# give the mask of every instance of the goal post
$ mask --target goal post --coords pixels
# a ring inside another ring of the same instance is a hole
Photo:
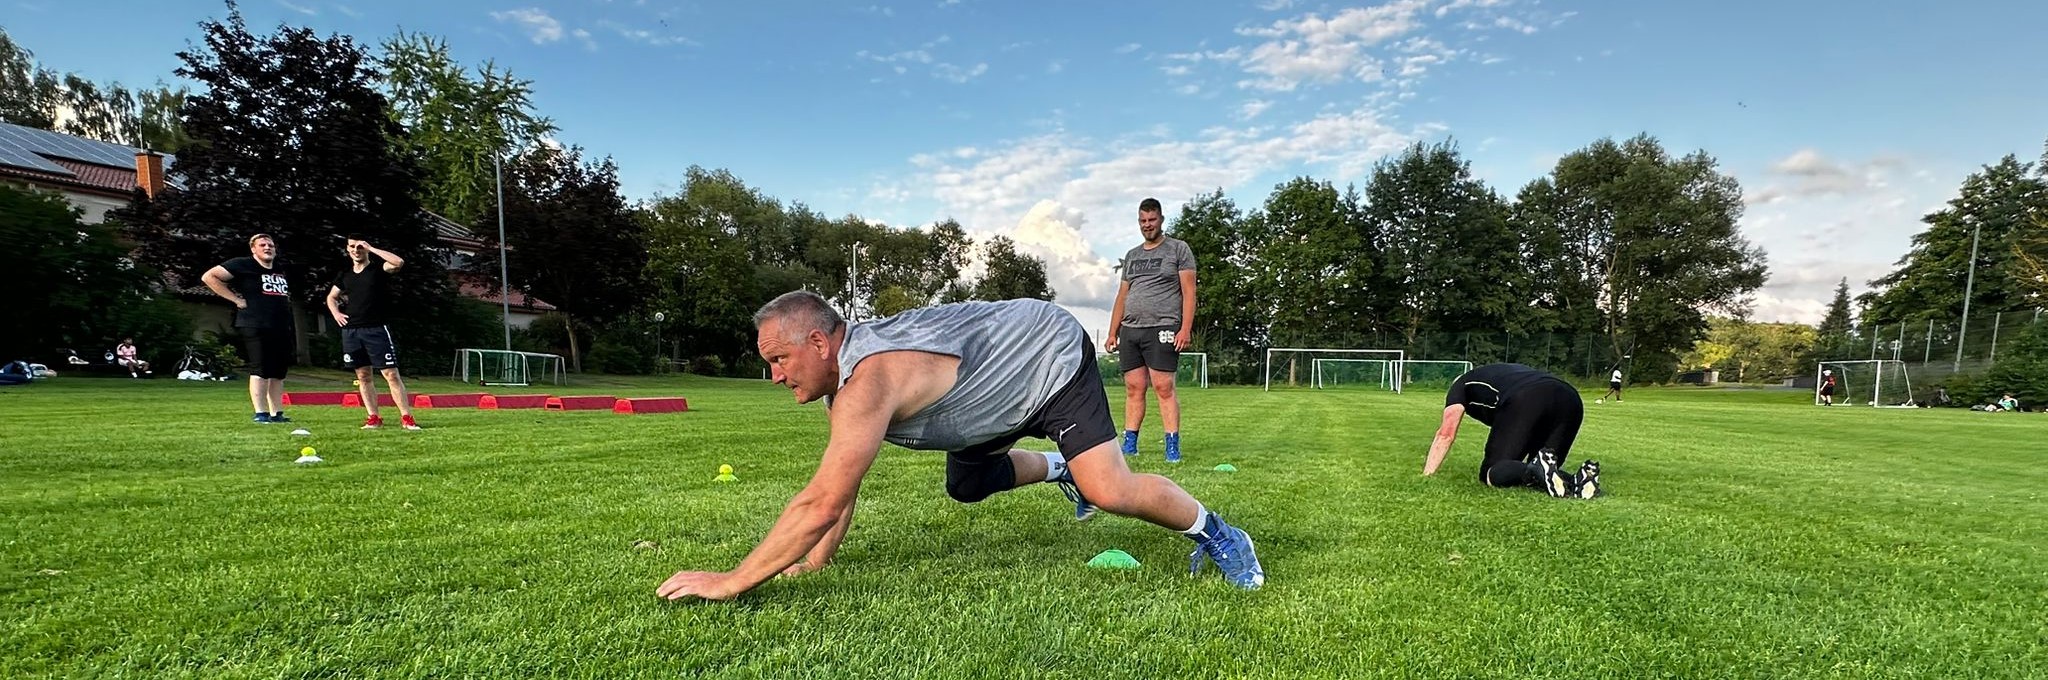
[[[1316,357],[1311,359],[1312,371],[1312,387],[1319,389],[1328,389],[1371,385],[1378,388],[1398,391],[1394,378],[1398,361],[1391,359],[1372,359]]]
[[[1831,377],[1834,381],[1833,401],[1837,405],[1865,405],[1875,407],[1911,407],[1916,406],[1906,364],[1901,360],[1882,359],[1878,360],[1847,360],[1818,362],[1815,371],[1814,404],[1822,404],[1820,389]]]
[[[1265,352],[1262,381],[1264,390],[1271,391],[1277,382],[1281,387],[1313,387],[1317,384],[1316,377],[1317,359],[1358,359],[1388,362],[1389,366],[1405,357],[1404,350],[1388,349],[1317,348],[1279,348],[1268,348]],[[1391,374],[1391,370],[1380,372]],[[1399,390],[1396,383],[1392,388]]]
[[[536,382],[536,377],[556,385],[563,385],[566,372],[563,357],[553,354],[477,348],[457,349],[456,377],[463,382],[487,386],[527,386]]]
[[[1209,387],[1208,370],[1208,354],[1204,352],[1180,352],[1179,357],[1179,363],[1176,375],[1176,384],[1194,386],[1205,389]]]

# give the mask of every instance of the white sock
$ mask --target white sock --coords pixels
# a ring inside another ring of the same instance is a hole
[[[1060,452],[1040,452],[1040,455],[1044,456],[1047,464],[1047,471],[1044,481],[1049,482],[1055,481],[1066,474],[1067,468],[1067,461]]]
[[[1190,536],[1199,536],[1205,533],[1208,527],[1208,511],[1202,506],[1198,502],[1197,507],[1198,515],[1194,524],[1188,529],[1183,531],[1184,534]]]

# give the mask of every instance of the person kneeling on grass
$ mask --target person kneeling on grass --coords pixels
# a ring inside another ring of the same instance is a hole
[[[1534,486],[1554,497],[1594,498],[1600,492],[1599,463],[1588,460],[1575,475],[1567,475],[1561,468],[1583,420],[1583,403],[1576,389],[1550,373],[1519,364],[1499,363],[1478,367],[1456,378],[1449,391],[1441,423],[1426,459],[1423,475],[1434,475],[1449,452],[1465,414],[1491,427],[1479,472],[1482,483],[1499,488]]]
[[[1098,508],[1182,532],[1195,542],[1191,571],[1213,560],[1231,585],[1254,590],[1265,580],[1250,537],[1205,508],[1169,478],[1132,472],[1116,449],[1116,429],[1096,366],[1093,346],[1079,322],[1059,307],[1039,300],[958,303],[918,309],[872,322],[848,325],[820,295],[800,290],[776,298],[756,313],[757,346],[775,381],[792,389],[798,404],[826,398],[831,435],[816,474],[786,507],[764,540],[731,572],[679,571],[657,587],[661,598],[731,599],[779,574],[796,575],[826,567],[848,530],[858,489],[885,440],[913,450],[947,451],[946,490],[953,499],[973,504],[995,493],[1038,482],[1056,482],[1076,505],[1076,519],[1089,519]],[[1052,439],[1059,453],[1041,453],[1010,448],[1026,436]]]

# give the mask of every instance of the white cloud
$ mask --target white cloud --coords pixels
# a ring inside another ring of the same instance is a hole
[[[1254,4],[1257,8],[1266,11],[1276,11],[1290,8],[1294,5],[1294,0],[1262,0]]]
[[[1191,74],[1192,68],[1188,66],[1176,64],[1162,67],[1162,72],[1168,76],[1177,77],[1185,76]]]
[[[633,42],[658,47],[663,47],[675,45],[682,45],[694,47],[701,47],[701,43],[686,37],[671,35],[658,34],[650,30],[633,28],[620,23],[608,20],[600,20],[597,25]]]
[[[310,16],[314,16],[318,15],[318,11],[314,8],[292,3],[287,0],[278,0],[278,4],[293,11]]]
[[[1190,96],[1198,94],[1202,91],[1198,84],[1185,84],[1174,88],[1174,92],[1186,96]]]
[[[1238,116],[1240,120],[1250,120],[1257,117],[1262,113],[1269,109],[1273,104],[1270,100],[1254,99],[1243,103],[1239,109]]]
[[[871,5],[861,9],[863,12],[880,15],[886,17],[893,17],[895,13],[893,8],[884,6]]]
[[[1104,258],[1135,243],[1135,204],[1147,195],[1166,201],[1169,215],[1178,209],[1175,202],[1220,188],[1230,192],[1244,190],[1271,173],[1315,168],[1316,174],[1339,181],[1362,176],[1373,162],[1417,140],[1440,133],[1442,128],[1431,124],[1397,130],[1378,108],[1363,107],[1348,111],[1332,111],[1288,125],[1213,127],[1180,139],[1157,129],[1119,139],[1096,139],[1059,131],[988,147],[924,153],[911,157],[912,174],[884,185],[905,188],[905,193],[886,192],[887,198],[930,201],[938,206],[935,216],[954,216],[971,230],[1003,233],[1063,254],[1057,262],[1048,258],[1048,271],[1061,302],[1080,314],[1090,305],[1102,306],[1091,314],[1105,320],[1109,294],[1097,283],[1108,276]]]
[[[971,67],[963,67],[948,63],[942,63],[935,66],[933,72],[934,77],[954,83],[964,84],[986,73],[988,69],[987,63],[978,63]]]
[[[927,64],[932,63],[933,59],[929,52],[921,49],[917,50],[904,51],[887,54],[878,54],[863,50],[856,53],[857,57],[883,63],[889,63],[903,61]]]
[[[333,7],[341,13],[352,18],[359,18],[363,15],[358,11],[347,5],[342,5],[338,4]]]
[[[1059,74],[1064,70],[1067,60],[1063,59],[1057,59],[1048,63],[1046,71],[1049,74]]]
[[[591,33],[585,29],[578,28],[571,31],[571,35],[583,43],[586,49],[593,51],[597,50],[598,46]]]
[[[491,12],[490,16],[497,21],[513,23],[523,28],[532,42],[536,44],[545,44],[558,41],[564,36],[564,30],[562,24],[539,8],[526,8],[499,12]]]
[[[1129,54],[1138,50],[1141,49],[1142,45],[1138,43],[1126,43],[1114,49],[1114,53],[1119,54]]]
[[[1910,249],[1912,236],[1926,228],[1919,218],[1954,192],[1965,170],[1957,169],[1950,178],[1942,167],[1931,171],[1925,162],[1881,155],[1853,163],[1833,159],[1812,148],[1799,150],[1771,164],[1743,183],[1763,186],[1744,195],[1749,210],[1740,223],[1745,237],[1771,255],[1771,278],[1758,293],[1754,317],[1765,321],[1818,322],[1838,280],[1847,276],[1854,294],[1868,289],[1868,281],[1890,272],[1899,256]]]
[[[1434,13],[1436,17],[1441,18],[1454,11],[1470,7],[1487,8],[1508,5],[1512,0],[1454,0],[1449,3],[1436,9]]]

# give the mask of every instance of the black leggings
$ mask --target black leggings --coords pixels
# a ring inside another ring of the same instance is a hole
[[[1481,482],[1497,487],[1511,487],[1535,484],[1536,466],[1531,463],[1539,450],[1551,450],[1562,465],[1583,421],[1583,403],[1575,388],[1560,381],[1543,380],[1524,388],[1506,399],[1496,416],[1485,447],[1485,458],[1480,468]]]

